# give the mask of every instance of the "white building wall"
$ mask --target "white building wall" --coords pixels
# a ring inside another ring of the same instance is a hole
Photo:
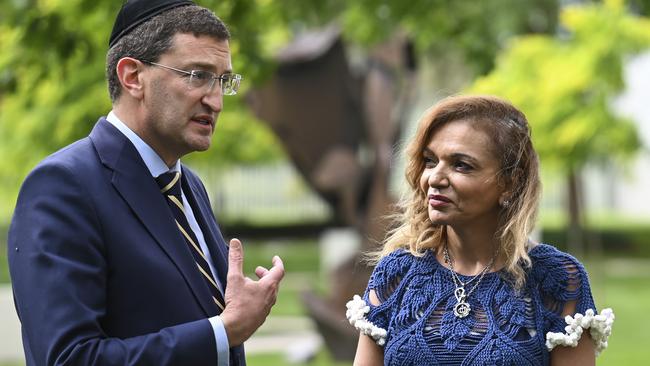
[[[625,77],[626,89],[614,103],[615,110],[623,116],[629,117],[637,123],[643,147],[635,161],[627,167],[614,167],[605,171],[601,171],[603,184],[601,186],[602,194],[589,190],[590,199],[598,203],[598,196],[605,197],[608,191],[612,192],[613,209],[622,213],[650,219],[650,51],[639,56],[630,59],[625,68]]]

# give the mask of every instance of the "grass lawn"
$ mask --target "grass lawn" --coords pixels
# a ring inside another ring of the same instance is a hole
[[[614,310],[616,317],[613,327],[613,331],[609,341],[609,346],[597,360],[597,365],[647,365],[650,359],[650,350],[646,333],[650,326],[650,319],[647,315],[650,305],[650,259],[637,260],[633,259],[624,259],[615,261],[607,261],[598,269],[590,270],[599,276],[601,271],[605,274],[604,278],[595,278],[592,285],[599,309],[610,307]]]
[[[246,360],[248,366],[285,366],[296,365],[287,362],[283,354],[260,354],[256,355],[247,356]],[[324,349],[317,354],[315,358],[305,365],[314,366],[348,366],[353,362],[335,362]]]
[[[598,309],[609,307],[614,310],[616,317],[608,348],[597,359],[597,366],[637,365],[646,365],[650,359],[650,352],[644,330],[650,329],[650,318],[644,315],[650,307],[650,259],[618,258],[608,258],[604,260],[591,260],[586,262],[586,267],[590,275],[591,286]],[[304,273],[296,275],[288,272],[285,285],[282,289],[278,302],[271,315],[298,315],[303,313],[297,289],[293,284],[300,283],[304,286],[320,278],[316,274],[307,278]],[[291,366],[282,353],[249,355],[247,359],[248,366]],[[313,366],[324,365],[349,365],[350,363],[335,363],[323,349],[315,358],[309,365]],[[309,257],[308,251],[317,256],[316,247],[296,246],[291,249],[293,257]],[[299,255],[300,250],[304,253]]]
[[[646,316],[650,303],[650,259],[642,258],[607,258],[603,260],[589,260],[585,263],[590,275],[592,289],[598,308],[612,307],[616,317],[608,348],[597,360],[597,364],[602,366],[627,365],[646,365],[650,359],[650,351],[644,331],[650,329],[650,317]],[[313,288],[324,290],[323,275],[319,272],[318,247],[314,242],[267,242],[263,244],[244,241],[245,273],[252,274],[256,265],[269,265],[271,256],[277,254],[282,257],[288,272],[282,285],[278,301],[272,311],[271,316],[305,315],[299,295],[302,288]],[[251,354],[247,357],[249,366],[290,366],[283,353]],[[351,362],[335,363],[323,348],[308,365],[315,366],[336,366],[349,365]],[[0,274],[6,264],[5,249],[0,245]],[[6,363],[0,362],[0,366],[17,366],[23,363]]]

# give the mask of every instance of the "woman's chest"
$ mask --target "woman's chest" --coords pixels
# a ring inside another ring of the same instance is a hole
[[[548,355],[544,343],[544,324],[540,298],[528,288],[517,292],[495,273],[474,286],[470,283],[464,290],[465,297],[459,297],[458,286],[447,276],[438,273],[428,276],[406,276],[399,290],[398,298],[389,325],[387,343],[385,349],[385,364],[426,365],[543,365],[548,363]],[[465,317],[455,311],[462,300],[470,311]]]

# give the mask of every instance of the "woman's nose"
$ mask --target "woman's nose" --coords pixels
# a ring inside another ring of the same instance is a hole
[[[436,168],[432,169],[429,176],[428,183],[430,187],[444,187],[449,185],[449,181],[447,175],[442,167],[439,164]]]

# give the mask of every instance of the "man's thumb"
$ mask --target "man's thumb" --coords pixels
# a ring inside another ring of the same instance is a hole
[[[234,274],[243,276],[243,251],[242,244],[238,239],[234,238],[230,240],[229,255],[229,264],[228,275]]]

